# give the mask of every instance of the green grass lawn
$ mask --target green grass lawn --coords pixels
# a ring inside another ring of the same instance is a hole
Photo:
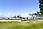
[[[34,23],[33,21],[29,23],[22,22],[20,23],[0,23],[0,29],[43,29],[43,21],[39,22],[41,21],[37,21]]]

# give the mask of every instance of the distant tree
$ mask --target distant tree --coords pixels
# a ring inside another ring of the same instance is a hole
[[[32,13],[34,14],[28,14],[33,17],[32,18],[33,20],[35,18],[34,15],[37,16],[37,13]]]
[[[26,18],[21,18],[24,19]]]
[[[8,19],[10,19],[9,17]]]
[[[12,17],[15,18],[16,18],[16,16]]]
[[[16,16],[19,18],[21,16]]]
[[[28,21],[28,16],[27,19]]]
[[[43,0],[39,0],[39,4],[40,2],[39,6],[41,14],[43,14]]]
[[[20,17],[21,19],[23,18],[21,17]]]
[[[38,15],[40,12],[37,12]]]
[[[19,18],[22,16],[20,15],[16,16]]]

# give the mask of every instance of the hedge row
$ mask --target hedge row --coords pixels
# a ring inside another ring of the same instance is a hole
[[[0,23],[19,23],[21,22],[13,21],[0,21]]]

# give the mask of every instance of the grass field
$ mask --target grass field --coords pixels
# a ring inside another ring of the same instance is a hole
[[[7,22],[2,22],[4,21],[0,22],[0,29],[43,29],[43,21],[36,21],[26,22],[28,23],[24,22],[19,22],[21,23],[15,22],[10,22],[10,23],[6,21]]]

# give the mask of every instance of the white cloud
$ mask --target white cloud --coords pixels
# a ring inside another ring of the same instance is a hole
[[[21,16],[23,17],[27,17],[28,15],[28,13],[22,13]]]

